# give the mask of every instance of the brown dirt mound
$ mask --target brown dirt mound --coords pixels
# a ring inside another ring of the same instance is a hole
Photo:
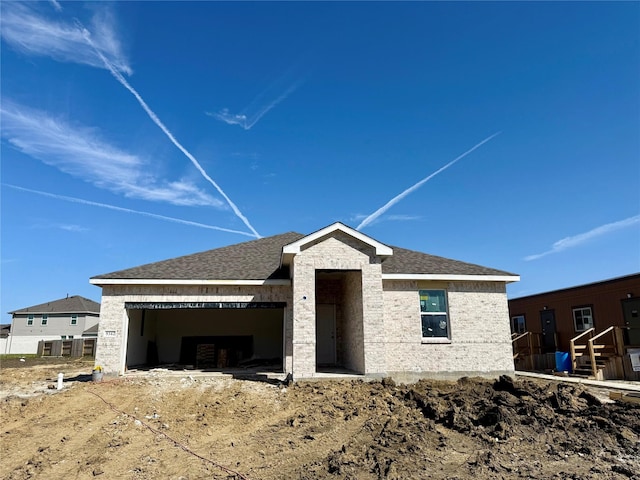
[[[62,391],[32,392],[34,383],[52,384],[55,379],[54,368],[41,369],[32,367],[3,368],[0,374],[3,390],[10,384],[12,391],[0,402],[2,459],[0,477],[15,480],[34,478],[96,478],[165,479],[235,478],[215,464],[222,465],[250,479],[308,479],[331,478],[358,479],[501,479],[640,479],[640,407],[629,404],[604,403],[586,387],[501,377],[498,381],[463,379],[457,382],[421,382],[411,385],[396,385],[393,381],[300,383],[287,387],[258,382],[213,378],[152,376],[146,379],[122,379],[96,384],[85,381],[91,367],[60,365],[71,379]],[[21,383],[32,397],[18,396],[17,389]]]

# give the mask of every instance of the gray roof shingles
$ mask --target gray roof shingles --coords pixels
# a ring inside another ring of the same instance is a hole
[[[93,277],[103,279],[164,279],[187,280],[213,279],[226,280],[249,280],[282,279],[288,278],[288,272],[279,268],[282,247],[305,236],[294,232],[289,232],[278,235],[232,245],[212,250],[179,257]]]
[[[92,277],[94,279],[139,279],[208,280],[246,280],[289,279],[288,269],[280,267],[282,247],[306,236],[295,232],[290,232],[282,234],[153,263]],[[394,254],[382,263],[382,272],[393,274],[451,274],[474,275],[515,275],[508,272],[392,246]]]
[[[33,306],[28,307],[7,313],[12,314],[37,313],[100,313],[100,304],[84,297],[75,295],[73,296]]]

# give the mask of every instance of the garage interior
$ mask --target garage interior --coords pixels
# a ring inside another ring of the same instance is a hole
[[[285,303],[174,303],[164,302],[160,303],[125,303],[129,322],[126,361],[126,370],[160,368],[183,370],[225,371],[243,369],[260,369],[276,372],[283,372],[283,330]]]

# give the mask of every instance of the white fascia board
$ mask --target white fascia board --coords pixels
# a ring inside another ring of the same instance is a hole
[[[333,224],[304,237],[297,241],[284,246],[282,252],[283,256],[286,254],[292,254],[294,255],[300,253],[302,246],[318,239],[333,232],[338,230],[375,248],[376,255],[381,256],[389,256],[393,255],[393,250],[389,247],[360,232],[349,227],[339,222]]]
[[[520,281],[520,276],[516,275],[473,275],[451,274],[382,274],[382,280],[420,280],[443,281],[479,281],[500,282],[504,282],[508,283]]]
[[[103,285],[224,285],[247,286],[257,285],[272,286],[276,285],[287,286],[291,284],[290,279],[242,280],[219,280],[197,279],[190,280],[164,279],[104,279],[97,278],[89,280],[91,284],[100,286]]]

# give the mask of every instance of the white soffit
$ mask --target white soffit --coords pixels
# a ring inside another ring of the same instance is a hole
[[[382,280],[419,280],[442,281],[481,281],[504,282],[508,283],[520,281],[520,276],[516,275],[475,275],[453,274],[386,274],[382,273]]]

